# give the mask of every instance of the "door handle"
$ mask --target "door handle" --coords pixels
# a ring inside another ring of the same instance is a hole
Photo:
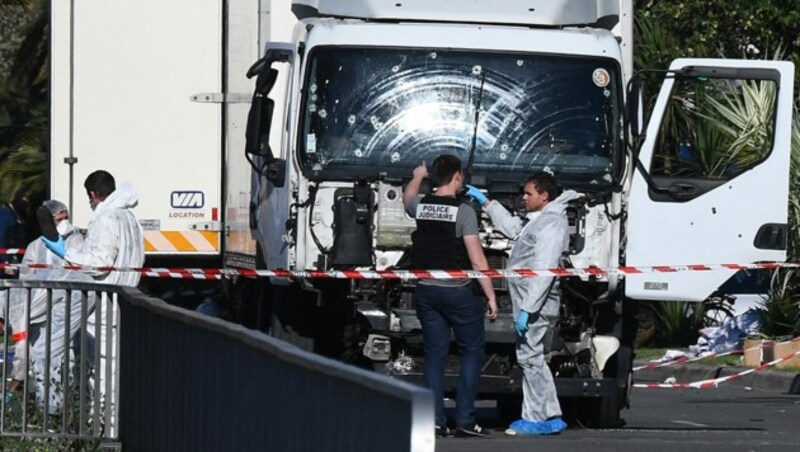
[[[698,192],[697,186],[692,184],[683,182],[684,183],[677,183],[671,184],[668,188],[668,193],[671,198],[678,200],[687,200],[696,196]]]
[[[696,186],[686,183],[677,183],[669,186],[670,193],[681,195],[688,195],[696,193]]]

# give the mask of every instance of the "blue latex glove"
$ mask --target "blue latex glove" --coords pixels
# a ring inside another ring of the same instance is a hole
[[[475,200],[478,204],[482,205],[488,202],[488,198],[481,191],[472,185],[466,184],[467,190],[466,195],[470,197]]]
[[[520,337],[524,336],[528,329],[529,313],[526,311],[520,311],[520,313],[516,320],[515,324],[515,328],[517,333]]]
[[[63,238],[60,234],[57,241],[51,241],[43,236],[40,237],[43,242],[44,242],[46,247],[51,251],[58,256],[63,259],[65,255],[66,250],[65,243]]]

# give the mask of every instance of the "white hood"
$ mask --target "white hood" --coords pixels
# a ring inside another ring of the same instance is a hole
[[[122,184],[102,202],[98,204],[91,217],[84,246],[79,250],[67,250],[64,260],[78,265],[94,267],[116,267],[121,268],[140,267],[144,261],[144,242],[142,230],[130,209],[138,204],[138,196],[133,186],[127,182]],[[137,286],[140,276],[138,272],[93,272],[92,276],[99,282],[127,286]]]
[[[581,195],[573,190],[566,190],[559,196],[554,200],[550,202],[542,209],[541,213],[554,213],[559,214],[563,213],[566,209],[568,205],[569,201],[579,198]]]
[[[105,200],[98,204],[91,217],[90,222],[107,210],[114,209],[135,208],[138,204],[138,194],[134,186],[129,182],[123,182],[116,190],[109,195]]]

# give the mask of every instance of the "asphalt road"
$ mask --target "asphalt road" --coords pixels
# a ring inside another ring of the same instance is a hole
[[[584,452],[619,451],[631,452],[644,450],[648,452],[665,451],[800,451],[800,395],[791,395],[774,391],[749,390],[741,387],[720,387],[715,389],[691,390],[649,389],[633,389],[632,408],[622,412],[626,424],[624,428],[609,430],[586,430],[573,426],[558,436],[517,438],[503,435],[504,425],[500,425],[491,402],[485,402],[479,410],[479,423],[491,430],[492,439],[443,438],[437,440],[436,452],[459,451],[578,451]]]

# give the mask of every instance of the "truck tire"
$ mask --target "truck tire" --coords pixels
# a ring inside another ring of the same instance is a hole
[[[621,402],[619,393],[603,397],[580,398],[575,400],[571,407],[573,409],[570,418],[582,427],[588,428],[605,429],[621,427],[624,423],[620,418]]]
[[[595,428],[606,429],[622,427],[623,423],[620,416],[621,404],[619,394],[611,396],[603,397],[595,400],[594,414],[595,418],[593,419]]]

